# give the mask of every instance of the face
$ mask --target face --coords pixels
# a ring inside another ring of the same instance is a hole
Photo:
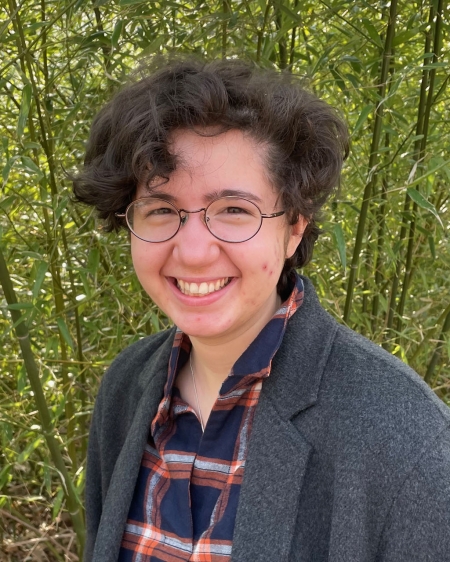
[[[159,243],[148,243],[131,235],[131,249],[134,268],[143,287],[152,299],[173,321],[181,330],[192,337],[211,342],[227,342],[252,332],[256,335],[270,319],[280,304],[276,287],[285,259],[292,256],[301,240],[306,221],[301,217],[296,225],[288,225],[285,216],[264,219],[260,231],[250,240],[240,243],[229,243],[218,240],[207,229],[202,219],[203,213],[192,214],[172,239]],[[171,151],[178,156],[178,167],[171,175],[168,182],[150,191],[152,195],[170,198],[178,209],[194,210],[205,207],[213,194],[222,192],[245,191],[265,215],[283,210],[263,164],[264,150],[240,131],[234,130],[212,137],[200,136],[191,131],[179,130],[173,134]],[[136,198],[147,197],[150,192],[146,185],[139,185]],[[194,295],[197,289],[194,283],[208,294]]]

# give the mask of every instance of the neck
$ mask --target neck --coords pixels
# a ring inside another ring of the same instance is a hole
[[[206,424],[223,382],[230,372],[234,364],[268,322],[281,304],[281,298],[275,293],[273,300],[263,309],[263,313],[257,318],[253,317],[238,330],[231,335],[215,338],[204,338],[190,335],[192,346],[192,352],[189,360],[179,372],[176,383],[183,399],[189,404],[200,414],[204,424]],[[193,377],[195,381],[195,388],[194,390]],[[190,367],[192,361],[192,374]]]
[[[234,334],[234,338],[216,339],[200,338],[191,336],[193,366],[197,382],[206,393],[211,393],[216,396],[223,382],[230,372],[234,364],[237,360],[253,341],[264,327],[270,320],[281,304],[281,298],[277,295],[272,307],[267,307],[267,313],[261,316],[257,321],[242,327],[238,334]]]

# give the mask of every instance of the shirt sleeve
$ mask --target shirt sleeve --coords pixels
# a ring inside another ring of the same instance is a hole
[[[375,562],[450,562],[450,428],[447,427],[436,439],[430,441],[425,452],[408,477],[393,504],[386,522],[380,543],[379,554]]]

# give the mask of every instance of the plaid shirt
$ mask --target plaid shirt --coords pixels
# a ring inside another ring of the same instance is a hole
[[[211,562],[228,562],[231,556],[233,532],[252,423],[259,397],[263,379],[269,376],[272,360],[281,343],[288,320],[302,304],[304,294],[302,279],[296,275],[294,288],[289,297],[234,365],[230,373],[223,383],[206,425],[204,435],[194,410],[182,399],[174,381],[179,370],[189,358],[191,344],[187,335],[177,330],[169,362],[168,377],[162,400],[152,424],[148,442],[143,455],[137,482],[121,544],[119,562],[167,562],[182,561]]]

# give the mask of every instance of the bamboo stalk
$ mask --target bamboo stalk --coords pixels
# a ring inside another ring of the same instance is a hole
[[[53,198],[57,197],[57,192],[52,139],[48,139],[46,131],[48,122],[48,117],[41,107],[39,94],[33,70],[31,56],[27,47],[22,25],[20,13],[17,9],[16,0],[9,0],[11,12],[15,12],[14,25],[20,39],[20,45],[24,53],[23,67],[30,81],[39,122],[41,137],[41,143],[45,153],[49,169],[51,193]],[[52,280],[55,308],[58,315],[63,319],[65,306],[64,297],[58,260],[58,250],[57,243],[53,235],[47,210],[44,205],[43,211]],[[69,454],[75,471],[77,466],[76,451],[76,444],[74,438],[76,425],[74,417],[75,409],[72,401],[69,397],[65,403],[65,413],[68,424],[68,429],[67,433]],[[60,328],[58,326],[59,341],[62,360],[61,375],[65,392],[70,394],[70,381],[68,377],[67,362],[68,357],[66,341]],[[66,237],[61,218],[59,222],[62,238]]]
[[[112,47],[102,43],[102,50],[105,68],[108,74],[110,73],[111,65],[111,59]],[[98,6],[95,1],[93,1],[94,7],[94,12],[96,21],[96,25],[97,29],[100,33],[104,33],[104,29],[100,10]]]
[[[378,88],[378,93],[379,101],[375,111],[375,119],[368,168],[368,180],[365,187],[363,196],[353,254],[350,271],[343,317],[344,322],[348,322],[350,316],[352,305],[354,289],[361,251],[363,244],[363,240],[370,199],[377,177],[376,167],[379,159],[379,147],[383,118],[383,114],[385,99],[386,86],[388,79],[388,73],[390,66],[397,13],[397,0],[392,0],[390,6],[389,19],[383,53],[383,59]]]
[[[420,90],[417,119],[416,124],[416,136],[420,137],[423,130],[423,124],[429,75],[429,71],[426,67],[429,61],[427,55],[430,51],[432,35],[432,23],[434,19],[434,3],[432,2],[430,6],[429,19],[429,30],[425,37],[423,66]],[[395,271],[392,281],[389,303],[388,314],[386,325],[386,333],[389,335],[392,331],[396,307],[397,296],[402,265],[401,256],[397,260]],[[409,196],[406,193],[403,208],[403,217],[398,238],[402,243],[405,238],[407,230],[407,221],[406,216],[410,209],[411,201]],[[416,139],[414,151],[415,156],[413,161],[418,162],[420,158],[421,142]],[[387,340],[383,344],[384,349],[389,349],[390,345]]]
[[[295,46],[296,40],[297,26],[294,26],[291,33],[290,51],[289,60],[289,67],[291,70],[294,63]],[[297,9],[299,0],[295,0],[294,5],[295,10]]]
[[[279,49],[279,66],[281,70],[285,70],[288,65],[288,54],[285,35],[279,39],[278,45]],[[276,6],[276,16],[275,20],[277,29],[280,30],[282,27],[282,13],[279,7],[283,0],[279,0]]]
[[[384,259],[383,253],[385,238],[385,233],[386,225],[385,214],[387,206],[387,193],[389,181],[390,165],[391,156],[390,152],[391,136],[387,130],[384,139],[384,149],[383,164],[380,168],[379,172],[383,172],[381,184],[380,204],[376,206],[376,217],[375,221],[377,226],[376,245],[375,268],[374,277],[375,283],[371,314],[372,333],[375,333],[378,325],[380,295],[386,290],[381,287],[384,275],[382,274]],[[391,87],[395,71],[394,56],[394,49],[393,49],[391,61],[389,68],[390,77],[389,82],[389,92],[391,91]],[[391,122],[390,113],[388,116],[388,125]]]
[[[445,335],[450,329],[450,310],[446,315],[445,319],[440,336],[427,369],[424,379],[428,384],[430,384],[437,365],[440,360]]]
[[[268,18],[271,5],[271,0],[267,0],[266,6],[264,14],[263,21],[261,28],[258,32],[257,37],[256,63],[259,63],[261,59],[262,43],[265,30],[267,23]]]
[[[226,58],[227,42],[227,34],[228,20],[230,12],[229,0],[222,0],[223,15],[224,14],[222,25],[222,44],[221,46],[222,58]]]
[[[53,426],[51,418],[40,379],[39,370],[32,351],[29,333],[20,311],[10,307],[18,304],[18,303],[2,248],[0,246],[0,282],[7,302],[10,308],[10,313],[15,334],[19,344],[30,384],[41,423],[42,433],[46,441],[54,464],[60,478],[67,504],[68,509],[81,551],[84,547],[85,533],[81,502],[64,461],[61,446],[58,442],[56,430]]]
[[[400,332],[402,324],[402,320],[408,292],[412,276],[412,266],[416,224],[417,205],[414,201],[412,215],[410,223],[404,275],[401,294],[397,308],[397,318],[396,331]],[[429,130],[430,115],[434,97],[434,91],[436,75],[436,69],[435,67],[430,70],[426,105],[423,120],[422,138],[420,142],[420,148],[416,156],[417,162],[422,161],[425,154]],[[443,0],[438,0],[438,4],[435,19],[434,33],[433,56],[432,62],[437,63],[440,55],[442,39],[442,22]],[[415,188],[419,191],[419,185]]]
[[[372,332],[375,332],[378,322],[380,295],[383,292],[381,287],[383,278],[382,270],[383,262],[383,252],[385,237],[385,230],[386,226],[385,215],[387,200],[388,178],[388,170],[386,167],[381,184],[381,203],[377,206],[376,217],[376,221],[378,226],[377,233],[377,245],[375,265],[375,292],[372,301]],[[386,132],[384,145],[387,150],[390,145],[390,134]],[[388,149],[385,153],[385,158],[388,159]]]

